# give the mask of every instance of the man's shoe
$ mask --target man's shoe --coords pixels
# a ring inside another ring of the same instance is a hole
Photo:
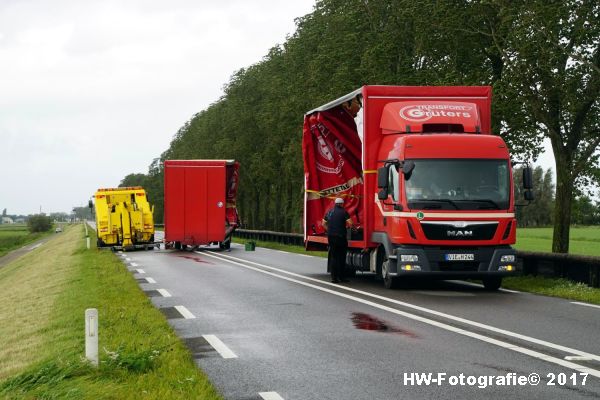
[[[341,282],[347,283],[351,281],[350,280],[345,278],[343,278],[342,277]]]

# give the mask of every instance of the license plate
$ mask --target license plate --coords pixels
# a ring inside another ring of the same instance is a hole
[[[448,261],[474,261],[474,254],[445,254],[445,260]]]

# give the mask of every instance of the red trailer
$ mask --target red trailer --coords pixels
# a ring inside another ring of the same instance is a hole
[[[195,247],[201,245],[218,244],[221,249],[229,249],[231,241],[231,235],[240,222],[236,206],[236,199],[239,175],[239,163],[233,160],[165,160],[164,165],[164,206],[165,240],[168,247],[172,246],[178,249],[188,246]]]
[[[356,228],[350,237],[346,263],[350,273],[357,271],[373,272],[384,280],[386,287],[392,287],[398,279],[413,276],[446,279],[482,279],[486,288],[498,289],[503,276],[514,274],[516,253],[510,245],[515,243],[516,223],[511,161],[507,145],[491,131],[491,87],[431,87],[366,86],[305,114],[303,141],[305,181],[304,236],[307,249],[314,249],[327,244],[327,235],[321,223],[324,214],[333,204],[333,198],[342,196]],[[525,168],[524,188],[531,189],[530,168]],[[526,200],[531,199],[532,193],[526,190]]]

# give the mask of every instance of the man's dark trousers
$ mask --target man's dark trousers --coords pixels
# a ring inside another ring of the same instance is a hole
[[[328,236],[329,250],[329,254],[328,258],[330,262],[331,276],[333,281],[340,280],[344,280],[345,276],[344,272],[345,268],[346,255],[348,243],[346,238],[340,236],[334,235]]]

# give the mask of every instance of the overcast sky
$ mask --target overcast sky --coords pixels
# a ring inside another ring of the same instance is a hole
[[[174,134],[192,115],[208,106],[222,95],[222,88],[236,70],[260,61],[270,48],[283,42],[295,29],[294,19],[312,11],[314,0],[218,0],[127,0],[0,0],[0,210],[6,207],[9,214],[29,214],[43,212],[70,212],[73,206],[84,205],[97,188],[116,186],[127,173],[146,173],[148,165],[167,148]],[[552,166],[551,156],[544,166]]]
[[[109,1],[75,0],[0,0],[0,210],[6,207],[9,214],[27,214],[39,212],[70,211],[74,205],[84,205],[98,187],[116,186],[127,173],[146,172],[148,165],[166,149],[177,130],[196,113],[208,106],[222,95],[222,88],[236,70],[260,61],[270,48],[285,41],[295,30],[294,19],[311,12],[315,0],[280,1],[276,0],[170,0]]]

